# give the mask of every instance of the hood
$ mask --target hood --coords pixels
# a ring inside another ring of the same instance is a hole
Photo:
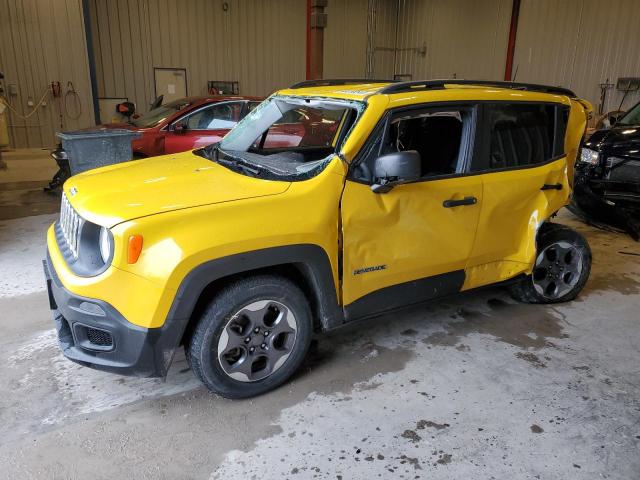
[[[64,185],[64,191],[71,204],[82,217],[98,225],[110,227],[127,220],[170,211],[192,207],[283,193],[288,189],[290,182],[272,181],[245,176],[190,152],[184,152],[179,154],[162,156],[110,166],[86,172],[70,178]]]
[[[608,129],[595,131],[585,143],[587,147],[601,152],[608,156],[633,157],[640,158],[640,126],[619,126]]]

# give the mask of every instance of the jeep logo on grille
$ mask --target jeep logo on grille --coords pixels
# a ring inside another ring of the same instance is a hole
[[[70,188],[69,192],[72,197],[76,195],[77,191],[77,189],[75,186]]]

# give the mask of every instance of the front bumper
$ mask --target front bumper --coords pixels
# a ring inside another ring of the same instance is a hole
[[[130,323],[113,307],[104,301],[75,295],[63,286],[48,256],[43,262],[50,304],[61,350],[67,358],[77,363],[96,369],[127,375],[150,377],[165,376],[172,359],[175,341],[167,341],[167,331],[162,328],[144,328]]]
[[[617,208],[636,210],[640,209],[640,183],[637,179],[603,178],[602,173],[586,168],[576,171],[574,186],[574,199],[581,208],[591,214],[602,218],[603,222],[610,218],[611,211]]]

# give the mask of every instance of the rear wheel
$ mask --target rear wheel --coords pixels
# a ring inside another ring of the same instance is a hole
[[[510,293],[517,300],[529,303],[557,303],[573,300],[583,288],[589,277],[591,266],[591,251],[585,238],[574,230],[562,225],[547,223],[542,226],[538,235],[537,244],[537,255],[532,273],[510,287]]]
[[[194,372],[211,391],[229,398],[243,398],[259,395],[277,387],[288,379],[300,365],[308,349],[312,332],[312,317],[306,298],[297,286],[285,278],[274,276],[256,276],[231,284],[218,294],[202,315],[187,346],[187,357]]]

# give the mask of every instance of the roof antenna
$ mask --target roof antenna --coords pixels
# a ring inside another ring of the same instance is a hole
[[[517,64],[513,75],[511,81],[514,82],[515,82],[517,76],[519,64],[518,66]]]

